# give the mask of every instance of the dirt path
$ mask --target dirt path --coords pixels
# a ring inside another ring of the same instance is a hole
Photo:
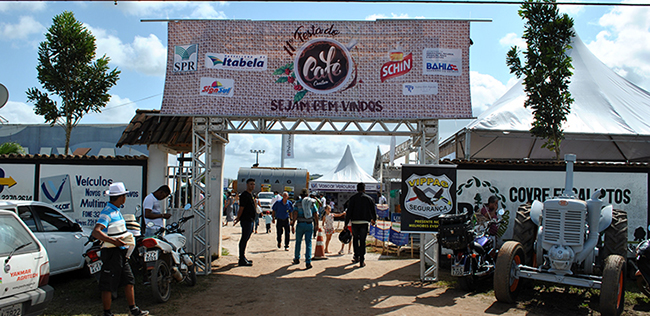
[[[341,245],[334,237],[329,249],[335,255],[329,255],[327,260],[313,261],[313,269],[305,270],[304,262],[298,265],[292,265],[294,244],[292,239],[290,251],[276,248],[275,228],[271,234],[254,234],[249,243],[247,257],[255,262],[252,267],[240,267],[236,265],[240,228],[231,226],[224,229],[223,245],[229,252],[230,256],[224,256],[213,263],[213,273],[218,275],[205,291],[209,296],[197,295],[187,298],[183,313],[199,315],[216,313],[226,315],[334,315],[338,314],[351,315],[407,315],[441,313],[445,315],[471,315],[487,313],[509,315],[531,314],[524,310],[497,303],[491,294],[468,294],[442,284],[423,284],[419,282],[419,259],[398,259],[388,260],[376,254],[369,254],[366,259],[367,266],[363,268],[351,263],[352,254],[337,255]]]

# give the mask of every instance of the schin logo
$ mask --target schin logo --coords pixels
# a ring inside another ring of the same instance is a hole
[[[45,181],[41,184],[41,188],[44,195],[52,202],[56,202],[59,198],[61,194],[63,191],[64,185],[69,177],[63,177],[61,182],[57,189],[56,185],[51,180]]]
[[[198,44],[189,44],[191,45],[175,46],[174,49],[174,57],[173,72],[196,71],[198,62]]]

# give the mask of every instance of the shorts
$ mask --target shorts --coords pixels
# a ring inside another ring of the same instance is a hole
[[[134,285],[135,283],[134,277],[130,266],[126,258],[127,249],[115,248],[101,248],[101,258],[103,265],[99,282],[99,291],[108,291],[112,292],[116,291],[118,287],[128,285]]]

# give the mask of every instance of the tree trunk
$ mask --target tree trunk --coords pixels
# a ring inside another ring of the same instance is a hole
[[[66,136],[65,145],[65,155],[68,155],[69,153],[69,146],[71,133],[72,129],[72,124],[70,115],[66,117],[65,132],[65,138]]]

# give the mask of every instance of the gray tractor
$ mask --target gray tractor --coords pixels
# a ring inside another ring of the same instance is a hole
[[[519,208],[513,232],[513,241],[506,241],[498,253],[494,278],[494,288],[496,299],[501,302],[514,303],[522,287],[523,278],[596,289],[600,289],[600,312],[604,315],[617,315],[622,312],[624,305],[624,287],[627,244],[627,215],[624,211],[615,209],[610,205],[603,207],[603,199],[607,193],[602,189],[597,190],[588,201],[579,200],[575,197],[573,189],[573,165],[576,155],[565,155],[566,167],[566,179],[564,192],[561,196],[541,202],[535,201],[530,205]]]

